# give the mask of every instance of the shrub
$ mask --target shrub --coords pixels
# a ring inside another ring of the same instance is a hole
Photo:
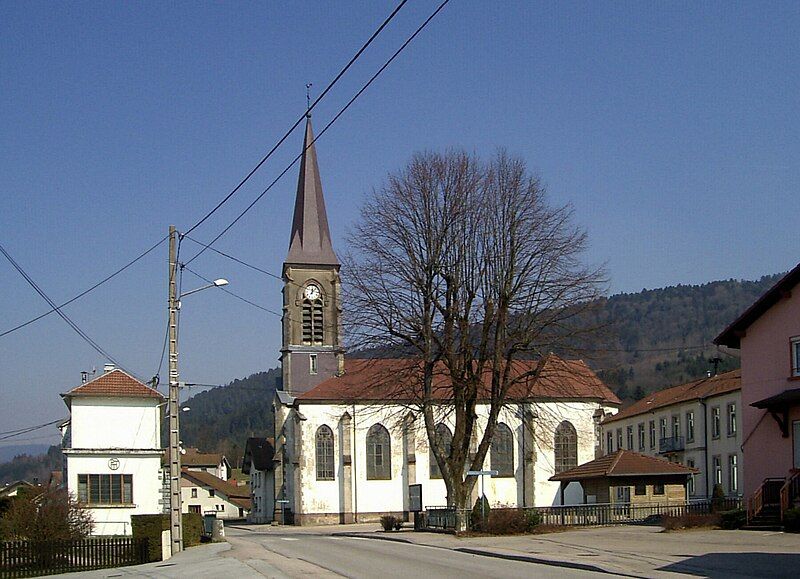
[[[664,515],[662,519],[662,525],[665,530],[675,530],[705,527],[715,527],[720,525],[720,514],[686,514],[680,516]]]
[[[385,515],[380,517],[380,522],[384,530],[384,531],[399,530],[402,525],[402,520],[392,515]]]
[[[202,535],[204,530],[203,517],[198,513],[183,513],[182,517],[183,531],[183,540],[184,548],[195,546],[200,544]]]
[[[532,509],[525,512],[527,521],[527,531],[531,531],[540,525],[542,521],[542,517],[540,513]]]
[[[484,524],[484,516],[487,523],[491,514],[491,509],[488,500],[485,496],[482,496],[477,499],[470,515],[470,528],[475,531],[485,531]]]
[[[744,509],[733,509],[735,510],[726,511],[719,513],[720,517],[720,525],[722,529],[732,530],[740,528],[746,524],[747,514]]]
[[[131,515],[131,521],[132,533],[134,538],[146,538],[148,541],[148,561],[162,561],[161,537],[162,531],[169,530],[169,515],[163,514],[152,514],[150,515]]]
[[[524,511],[520,509],[494,509],[489,516],[486,531],[493,534],[516,534],[528,531],[528,517]]]
[[[800,507],[795,507],[785,511],[783,520],[784,526],[784,530],[787,532],[796,533],[800,533]]]

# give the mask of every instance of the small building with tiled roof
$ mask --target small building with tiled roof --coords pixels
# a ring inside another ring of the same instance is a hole
[[[208,472],[191,470],[186,468],[182,468],[181,479],[181,488],[183,512],[191,512],[201,514],[215,514],[217,518],[229,520],[239,520],[247,518],[251,505],[250,491],[248,486],[237,486],[219,478]]]
[[[93,515],[95,535],[131,535],[130,516],[136,514],[153,514],[162,512],[161,497],[160,464],[163,453],[160,437],[163,395],[122,370],[107,366],[104,373],[71,389],[62,395],[71,416],[60,425],[64,458],[63,484]]]
[[[222,453],[205,453],[196,448],[185,448],[181,458],[181,465],[189,470],[196,471],[208,472],[223,480],[228,480],[230,474],[231,466],[227,458]]]
[[[583,490],[585,503],[640,505],[645,504],[684,504],[687,499],[687,481],[697,473],[697,469],[627,450],[618,450],[591,461],[553,475],[550,480],[559,482],[563,488],[570,483],[579,482]]]
[[[689,479],[688,490],[690,498],[709,498],[715,485],[720,485],[725,494],[732,497],[740,497],[743,468],[740,445],[742,441],[741,412],[741,371],[737,370],[696,380],[654,392],[615,414],[604,417],[601,427],[602,450],[607,455],[622,449],[659,457],[697,469],[697,474]]]

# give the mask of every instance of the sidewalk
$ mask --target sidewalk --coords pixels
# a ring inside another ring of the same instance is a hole
[[[480,555],[514,559],[587,570],[597,570],[620,575],[643,577],[669,576],[675,573],[706,576],[745,577],[796,577],[800,564],[800,535],[767,532],[745,531],[697,530],[663,533],[659,527],[639,526],[617,526],[597,528],[585,528],[549,534],[496,537],[458,537],[446,534],[407,531],[389,532],[361,529],[348,535],[376,539],[400,541]]]

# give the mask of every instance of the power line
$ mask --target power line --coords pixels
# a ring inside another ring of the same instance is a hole
[[[276,316],[282,318],[282,314],[264,307],[245,298],[221,286],[218,289],[256,308]],[[207,283],[213,283],[213,281],[199,274],[186,266],[182,264],[181,267]]]
[[[78,335],[100,354],[120,368],[125,369],[116,359],[100,346],[71,320],[36,283],[14,259],[0,243],[0,251],[27,282],[53,309]]]
[[[24,427],[17,429],[6,431],[0,432],[0,436],[4,435],[22,433],[28,432],[49,426],[57,423],[62,421],[64,419],[58,419],[52,421],[35,426],[28,427]]]
[[[81,298],[112,279],[136,263],[154,250],[162,243],[166,240],[168,236],[164,236],[158,242],[129,262],[95,284],[69,300],[40,315],[14,327],[0,333],[0,337],[4,336],[31,324],[68,305]]]
[[[226,233],[270,190],[302,157],[307,149],[314,145],[327,131],[371,85],[378,77],[403,51],[414,39],[451,0],[443,0],[436,9],[393,54],[332,119],[306,147],[244,210],[206,246],[185,263],[188,265],[203,253]],[[192,228],[187,233],[191,232]]]
[[[9,431],[0,433],[0,441],[5,440],[26,434],[57,423],[62,421],[64,419],[60,419],[52,421],[46,423],[34,426],[21,428],[13,431]]]
[[[220,255],[240,264],[277,280],[282,281],[282,277],[265,270],[242,260],[199,241],[185,234],[184,237],[195,243]]]
[[[408,1],[402,0],[400,3],[375,31],[365,43],[320,94],[308,107],[306,112],[298,118],[282,137],[243,179],[210,211],[185,232],[190,233],[212,216],[218,210],[237,192],[274,153],[285,141],[303,120],[337,83],[362,54]]]

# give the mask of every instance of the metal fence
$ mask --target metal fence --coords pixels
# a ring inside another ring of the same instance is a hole
[[[446,530],[456,530],[457,526],[457,517],[458,511],[455,507],[437,506],[435,507],[428,507],[425,512],[425,524],[427,528]],[[463,516],[469,525],[469,518],[471,511],[467,509],[460,511]]]
[[[664,516],[679,516],[697,514],[706,514],[742,508],[742,498],[727,498],[715,500],[705,499],[676,503],[654,504],[617,503],[568,505],[530,508],[525,511],[535,511],[540,517],[540,524],[560,526],[598,526],[620,524],[639,524],[658,521]],[[425,525],[429,529],[456,530],[457,512],[455,508],[447,507],[430,507],[426,510]],[[466,510],[461,512],[469,525],[470,510]]]
[[[139,564],[148,562],[148,543],[147,538],[115,537],[113,538],[93,538],[74,540],[33,541],[23,540],[0,542],[0,578],[30,577],[60,573],[85,571],[104,568]]]
[[[676,503],[654,504],[618,503],[606,504],[590,504],[538,507],[534,509],[541,517],[541,525],[590,526],[655,522],[666,516],[680,516],[696,514],[704,514],[741,508],[742,504],[741,498],[727,498],[715,500],[707,499]]]

